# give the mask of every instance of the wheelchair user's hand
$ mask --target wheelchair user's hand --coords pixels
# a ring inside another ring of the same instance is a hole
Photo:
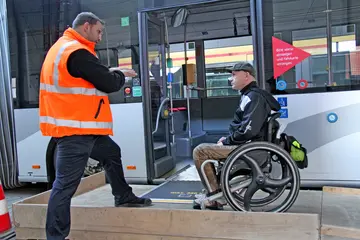
[[[218,145],[223,145],[223,143],[222,142],[227,138],[225,137],[221,137],[218,141],[217,143]],[[221,143],[222,144],[220,144],[220,143]]]

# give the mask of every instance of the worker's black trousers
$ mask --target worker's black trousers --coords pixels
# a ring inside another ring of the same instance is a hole
[[[121,151],[119,146],[108,136],[87,136],[73,136],[58,138],[54,139],[57,143],[57,149],[55,157],[56,178],[53,185],[48,205],[46,225],[46,230],[47,240],[64,240],[68,235],[70,231],[70,211],[71,199],[75,192],[80,182],[86,166],[89,157],[99,161],[103,166],[109,182],[112,188],[112,194],[123,199],[124,203],[136,196],[132,193],[132,189],[125,181],[121,158]]]

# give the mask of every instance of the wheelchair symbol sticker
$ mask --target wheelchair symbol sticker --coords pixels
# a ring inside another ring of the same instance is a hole
[[[333,113],[329,113],[327,116],[327,119],[329,123],[333,123],[337,122],[338,118],[337,114]]]
[[[279,103],[281,107],[287,107],[287,97],[279,97],[278,99],[278,103]]]
[[[288,118],[288,109],[280,109],[279,111],[281,114],[280,118]]]
[[[285,90],[287,86],[287,85],[286,81],[282,80],[278,80],[280,81],[277,81],[276,85],[276,89],[279,90]]]

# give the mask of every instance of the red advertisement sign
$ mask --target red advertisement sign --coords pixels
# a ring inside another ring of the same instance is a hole
[[[272,37],[273,58],[274,78],[276,78],[284,73],[302,61],[312,55],[308,53],[285,42],[281,40],[274,37]]]

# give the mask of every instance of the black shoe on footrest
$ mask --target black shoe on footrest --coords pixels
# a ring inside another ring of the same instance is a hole
[[[142,198],[136,197],[128,201],[124,202],[120,202],[115,199],[115,207],[144,207],[151,206],[152,204],[152,200],[148,198]]]
[[[223,206],[226,204],[216,201],[218,200],[212,201],[207,200],[207,198],[221,192],[221,189],[219,189],[205,195],[201,194],[197,196],[195,196],[196,198],[193,202],[193,209],[197,209],[200,210],[201,208],[201,204],[204,203],[206,209],[215,210],[224,210]]]
[[[215,203],[211,205],[207,205],[206,204],[205,209],[214,210],[224,210],[223,206],[220,204],[216,202]],[[201,205],[194,200],[193,203],[193,209],[200,210],[201,210]]]

